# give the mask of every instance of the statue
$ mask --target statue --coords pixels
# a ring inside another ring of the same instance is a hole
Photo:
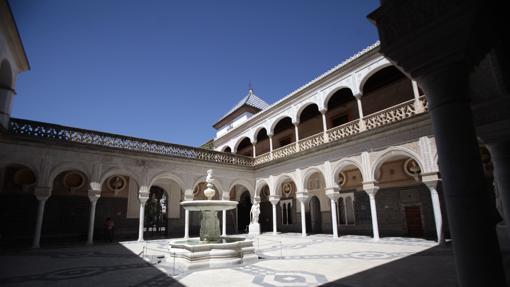
[[[258,223],[259,219],[260,210],[260,206],[258,202],[256,200],[255,203],[252,205],[250,213],[250,223],[254,224],[257,223]]]

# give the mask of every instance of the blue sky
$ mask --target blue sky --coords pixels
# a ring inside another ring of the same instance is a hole
[[[313,1],[287,0],[233,1],[169,1],[99,0],[78,1],[56,0],[35,1],[31,0],[16,0],[10,2],[32,69],[18,77],[12,115],[16,117],[194,146],[198,146],[214,136],[213,124],[245,95],[251,80],[256,94],[271,104],[377,40],[377,31],[365,16],[379,6],[378,0],[348,1],[329,0]]]

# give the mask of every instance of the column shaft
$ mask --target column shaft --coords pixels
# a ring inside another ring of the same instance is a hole
[[[95,221],[95,213],[96,209],[97,199],[96,200],[92,200],[90,203],[90,207],[89,224],[88,231],[87,244],[91,245],[92,243],[93,245],[93,240]]]
[[[439,196],[437,190],[433,187],[429,187],[430,191],[433,210],[435,222],[436,229],[437,241],[440,243],[444,241],[444,238],[442,230],[443,230],[442,225],[443,225],[442,221],[442,217],[440,203]]]
[[[226,210],[223,210],[222,213],[222,236],[226,236],[227,235],[226,232],[226,218],[227,218],[226,214]]]
[[[185,223],[184,238],[189,238],[189,210],[185,210]]]
[[[304,201],[300,201],[301,211],[301,219],[302,231],[302,235],[304,238],[307,234],[306,229],[306,214],[305,205]]]
[[[375,197],[375,193],[369,193],[370,202],[371,214],[372,221],[373,235],[373,239],[375,240],[379,240],[380,237],[379,236],[378,224],[377,213]],[[346,223],[347,221],[347,216],[346,218]]]
[[[140,205],[139,223],[139,235],[138,240],[139,242],[144,241],[144,212],[145,202],[142,202],[141,200]]]
[[[273,235],[276,235],[277,233],[277,213],[276,204],[272,204],[272,211],[273,219],[272,217],[273,225]]]
[[[39,248],[40,246],[40,241],[42,226],[44,213],[45,207],[45,203],[47,199],[48,198],[40,198],[42,199],[38,199],[38,207],[36,223],[33,241],[32,247],[35,248]]]
[[[332,198],[331,201],[331,209],[332,223],[333,233],[333,237],[336,238],[338,237],[338,233],[337,216],[336,203]]]

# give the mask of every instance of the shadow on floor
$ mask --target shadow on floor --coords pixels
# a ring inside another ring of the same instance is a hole
[[[375,286],[379,287],[392,286],[428,286],[426,287],[439,286],[443,287],[450,286],[457,286],[455,267],[452,251],[451,244],[436,246],[421,252],[372,268],[368,270],[351,275],[323,285],[321,286],[330,287],[336,286],[341,287],[368,287]]]
[[[34,250],[27,249],[22,251],[16,250],[3,252],[0,256],[0,266],[4,266],[0,272],[0,286],[124,286],[184,286],[172,278],[152,264],[147,262],[120,244],[116,243],[96,246],[87,246],[68,248],[49,248]]]

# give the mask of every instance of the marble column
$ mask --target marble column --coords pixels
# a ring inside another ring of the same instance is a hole
[[[13,98],[15,94],[14,90],[11,89],[7,87],[0,87],[0,128],[2,128],[8,131],[8,127],[10,118],[12,103],[12,98]]]
[[[299,130],[298,125],[299,127],[299,122],[294,122],[293,125],[294,125],[295,133],[295,141],[296,151],[299,151]]]
[[[96,182],[91,182],[90,184],[90,188],[88,192],[88,197],[90,201],[90,206],[89,223],[87,240],[87,244],[89,245],[93,244],[94,229],[95,223],[95,218],[96,206],[97,202],[101,195],[101,187],[100,183]]]
[[[139,224],[139,234],[138,241],[140,242],[144,241],[144,217],[145,205],[147,201],[149,198],[149,188],[145,186],[141,186],[143,187],[140,187],[139,196],[140,205]]]
[[[185,223],[184,238],[189,238],[189,210],[185,210]]]
[[[500,200],[501,198],[501,204],[503,211],[502,215],[506,226],[506,230],[509,237],[510,237],[510,141],[501,141],[503,142],[493,143],[489,144],[488,147],[490,151],[492,162],[494,166],[494,179],[498,189]]]
[[[377,213],[376,202],[375,197],[379,187],[377,186],[373,183],[364,183],[363,186],[364,191],[368,194],[370,202],[371,216],[372,221],[373,237],[374,240],[379,240],[379,235],[378,222]],[[346,218],[346,223],[347,221],[347,216]]]
[[[270,149],[270,158],[273,159],[273,134],[268,134]]]
[[[306,237],[307,233],[306,228],[306,203],[308,202],[309,196],[307,193],[303,192],[298,192],[296,195],[296,197],[300,203],[301,214],[301,218],[302,236],[305,237]]]
[[[271,202],[272,206],[272,213],[273,231],[273,235],[276,235],[277,233],[277,211],[276,207],[280,199],[280,198],[274,195],[271,195],[269,201]]]
[[[437,186],[439,182],[437,175],[438,174],[428,175],[422,174],[422,181],[428,188],[430,192],[435,224],[436,229],[437,243],[444,243],[443,223],[439,195],[437,191]]]
[[[222,236],[226,236],[227,235],[226,232],[226,224],[227,214],[226,216],[227,211],[226,210],[222,210]]]
[[[362,131],[366,130],[366,125],[364,120],[364,116],[363,112],[361,99],[362,95],[363,94],[359,93],[355,95],[358,110],[359,118],[359,125],[360,131]]]
[[[330,199],[331,207],[332,224],[333,236],[334,238],[338,238],[338,230],[337,215],[337,211],[336,202],[340,196],[338,189],[338,188],[333,187],[331,188],[326,188],[326,196]]]
[[[425,109],[422,103],[419,98],[419,96],[420,98],[418,85],[416,81],[412,80],[412,86],[414,98],[414,104],[415,112],[416,114],[421,113],[422,113],[426,110]]]
[[[327,132],[328,128],[327,127],[327,117],[326,119],[327,110],[328,109],[324,108],[320,110],[321,116],[322,117],[323,133],[324,140],[325,142],[329,142],[329,138]]]
[[[500,249],[496,231],[495,204],[493,199],[487,189],[487,185],[482,166],[479,144],[473,121],[471,106],[469,96],[469,70],[464,62],[449,62],[437,67],[427,75],[418,76],[417,80],[425,92],[429,101],[429,112],[431,116],[438,154],[443,190],[448,216],[450,232],[452,239],[458,278],[460,286],[481,286],[491,282],[491,286],[503,286],[505,281]]]
[[[40,246],[40,240],[43,221],[44,216],[45,204],[48,198],[50,197],[51,193],[51,188],[49,187],[36,187],[35,190],[35,195],[38,201],[38,206],[36,222],[32,246],[34,248],[39,248]]]
[[[257,157],[256,156],[256,144],[257,142],[256,141],[252,143],[253,151],[253,158]]]

